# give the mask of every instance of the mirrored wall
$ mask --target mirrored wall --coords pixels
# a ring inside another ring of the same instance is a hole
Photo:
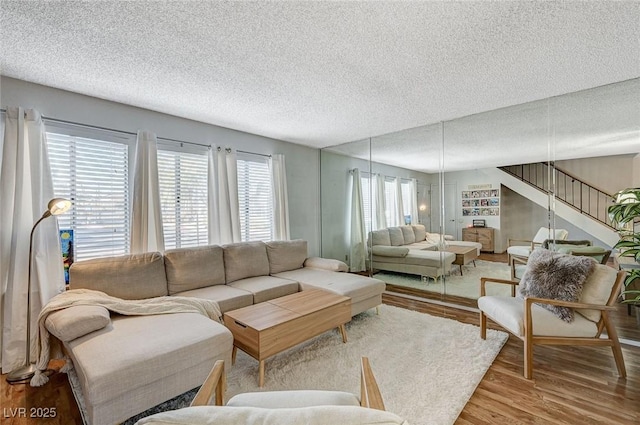
[[[531,241],[562,239],[580,241],[609,251],[619,238],[609,221],[605,210],[612,201],[611,195],[621,189],[640,185],[640,78],[623,82],[379,136],[322,149],[321,159],[322,256],[347,262],[353,272],[369,274],[386,282],[388,291],[471,308],[476,308],[481,276],[509,279],[517,278],[522,269],[510,263],[509,252],[531,247]],[[640,331],[624,305],[619,318],[622,336],[640,340]],[[498,286],[487,290],[490,294],[509,290]],[[615,266],[612,256],[608,264]]]

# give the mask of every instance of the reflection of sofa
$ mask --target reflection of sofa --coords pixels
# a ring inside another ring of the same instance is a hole
[[[223,325],[197,313],[180,313],[133,316],[111,313],[101,305],[81,306],[77,305],[50,314],[46,319],[47,329],[61,340],[70,356],[79,379],[89,421],[94,425],[116,423],[200,385],[216,360],[225,360],[230,364],[233,339],[231,332]],[[385,288],[384,281],[344,272],[348,267],[341,261],[307,257],[306,241],[281,241],[276,242],[253,242],[171,250],[164,254],[149,253],[76,262],[70,269],[70,289],[92,289],[126,300],[143,300],[170,295],[215,300],[223,312],[297,292],[311,286],[351,297],[353,315],[381,304],[381,295]],[[73,330],[73,334],[61,332],[65,328]]]
[[[447,247],[442,248],[443,242],[438,234],[428,233],[423,225],[406,225],[408,226],[391,227],[370,232],[368,244],[371,248],[371,268],[375,269],[414,274],[436,278],[449,272],[452,264],[455,259],[455,254],[445,251]],[[475,247],[480,253],[481,243],[463,241],[456,241],[449,237],[443,237],[445,244]]]

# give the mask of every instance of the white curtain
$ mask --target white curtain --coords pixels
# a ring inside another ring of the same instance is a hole
[[[209,155],[208,177],[209,189],[209,243],[214,244],[223,244],[241,241],[239,209],[237,187],[237,168],[235,151],[229,148],[225,149],[218,148],[210,150]]]
[[[10,107],[6,111],[2,159],[0,170],[0,281],[1,296],[0,315],[2,330],[0,341],[1,364],[2,374],[25,364],[27,292],[30,235],[32,227],[47,209],[48,203],[54,196],[51,171],[48,157],[45,128],[39,113],[35,110]],[[54,296],[64,290],[64,277],[56,217],[41,221],[34,234],[31,285],[31,360],[36,361],[37,316],[45,303]]]
[[[164,244],[157,161],[157,142],[155,133],[147,131],[138,131],[134,167],[131,236],[131,253],[138,253],[156,251],[164,252]]]
[[[365,227],[362,188],[359,169],[352,170],[351,177],[352,182],[350,213],[350,249],[349,262],[351,272],[366,271]]]
[[[382,229],[387,228],[385,210],[386,212],[385,201],[385,183],[383,175],[377,174],[375,177],[375,210],[374,229]]]
[[[395,189],[396,194],[395,201],[396,199],[395,211],[397,224],[395,225],[401,226],[405,224],[403,203],[402,192],[401,179],[398,177],[396,177],[395,181],[396,187],[396,191]]]
[[[411,224],[414,225],[419,223],[418,211],[417,188],[417,179],[411,179],[409,187],[410,187],[410,195],[411,197],[410,204]]]
[[[273,212],[273,227],[272,231],[274,240],[290,240],[289,218],[287,186],[285,162],[285,157],[281,154],[274,154],[269,159],[269,167],[271,172],[272,182]]]

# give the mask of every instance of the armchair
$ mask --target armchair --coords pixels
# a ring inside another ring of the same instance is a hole
[[[611,346],[620,378],[626,376],[626,370],[616,330],[609,317],[609,312],[615,310],[614,305],[618,297],[625,274],[623,271],[616,272],[613,268],[598,264],[595,270],[585,283],[581,298],[575,302],[530,297],[522,299],[515,297],[515,286],[519,284],[513,281],[489,278],[481,278],[481,296],[478,301],[481,338],[486,340],[487,317],[519,338],[524,341],[524,377],[531,380],[533,373],[533,345],[544,345]],[[535,303],[546,304],[574,308],[576,312],[574,321],[569,324]],[[487,282],[512,285],[512,296],[486,296],[486,286]],[[601,333],[606,329],[607,338],[602,338]]]
[[[331,422],[357,425],[364,424],[387,424],[408,425],[406,421],[392,413],[384,411],[384,403],[368,359],[364,356],[361,360],[361,389],[360,398],[350,392],[309,390],[252,392],[239,394],[233,397],[224,405],[223,396],[226,384],[223,360],[217,361],[188,408],[156,414],[140,420],[137,425],[157,425],[169,423],[178,424],[256,424],[276,424],[283,425],[303,423],[311,425]]]
[[[515,256],[524,258],[528,258],[529,254],[537,247],[541,246],[548,236],[551,231],[548,227],[541,227],[533,238],[532,240],[508,239],[508,246],[507,251],[510,264],[512,258]],[[565,240],[568,236],[568,231],[564,229],[555,229],[553,232],[554,240]]]

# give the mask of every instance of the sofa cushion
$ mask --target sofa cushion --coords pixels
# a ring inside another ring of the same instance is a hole
[[[402,231],[399,227],[391,227],[389,228],[388,228],[390,240],[392,246],[399,246],[404,245],[404,239]]]
[[[77,338],[103,328],[111,322],[109,311],[105,308],[101,306],[79,305],[74,305],[67,308],[55,311],[49,314],[45,320],[45,324],[48,331],[60,340],[66,342]]]
[[[269,275],[269,262],[265,242],[246,242],[223,245],[226,282],[228,284],[241,279],[249,277]]]
[[[348,272],[349,268],[347,264],[339,260],[334,259],[330,259],[318,257],[308,257],[304,263],[304,267],[308,267],[326,270],[338,272]]]
[[[232,287],[253,293],[253,303],[255,304],[298,292],[299,290],[299,285],[297,281],[270,276],[259,276],[255,277],[242,279],[228,285]]]
[[[253,295],[251,292],[229,286],[230,285],[216,285],[173,294],[176,296],[183,296],[200,298],[214,300],[217,302],[222,313],[251,305],[253,304]]]
[[[295,269],[302,268],[307,257],[307,242],[304,240],[293,240],[291,241],[271,241],[265,243],[269,262],[270,274],[274,274]]]
[[[409,252],[409,247],[393,246],[373,246],[372,249],[372,253],[373,255],[393,257],[405,257]]]
[[[534,297],[575,302],[580,299],[585,281],[595,268],[596,262],[591,258],[561,254],[540,248],[533,251],[529,257],[526,268],[519,285],[519,294],[524,297]],[[567,307],[562,307],[549,304],[539,304],[567,322],[574,321],[574,309]]]
[[[298,281],[302,290],[312,287],[323,289],[351,298],[352,305],[357,303],[365,299],[381,294],[385,289],[385,283],[380,280],[351,273],[340,273],[306,267],[306,268],[280,273],[276,276],[281,278]]]
[[[104,292],[112,296],[124,299],[139,299],[150,298],[168,295],[167,282],[165,272],[163,256],[158,252],[153,252],[115,257],[101,258],[75,262],[70,269],[70,289],[90,289]]]
[[[378,245],[391,246],[391,242],[388,229],[381,229],[370,232],[371,240],[371,245],[373,246]]]
[[[195,424],[222,425],[297,425],[301,424],[310,425],[325,425],[329,424],[352,425],[408,425],[405,420],[393,413],[382,410],[373,409],[356,406],[327,406],[323,405],[300,408],[285,408],[277,409],[253,407],[225,406],[205,406],[191,407],[159,413],[141,419],[137,425],[191,425]]]
[[[91,405],[101,404],[122,393],[123,388],[130,390],[147,385],[165,377],[174,376],[173,385],[182,386],[181,377],[176,371],[184,369],[186,365],[206,364],[209,370],[215,359],[225,358],[232,349],[233,337],[231,333],[225,326],[197,313],[176,313],[141,316],[131,316],[113,315],[111,324],[100,330],[66,343],[70,350],[73,362],[83,387],[83,395]]]
[[[165,268],[169,294],[173,294],[193,289],[214,285],[225,284],[225,271],[222,247],[215,245],[189,248],[184,248],[169,250],[165,252]]]
[[[415,250],[411,249],[406,257],[386,257],[375,255],[372,258],[374,262],[392,263],[399,264],[406,264],[422,266],[437,267],[441,267],[452,264],[456,257],[455,253],[443,251],[419,250]]]
[[[412,225],[414,231],[415,239],[416,242],[420,242],[425,240],[426,238],[426,229],[424,225]]]
[[[408,226],[401,226],[400,228],[402,232],[403,236],[404,244],[411,244],[417,241],[416,240],[416,239],[413,227],[410,225],[406,225]]]

